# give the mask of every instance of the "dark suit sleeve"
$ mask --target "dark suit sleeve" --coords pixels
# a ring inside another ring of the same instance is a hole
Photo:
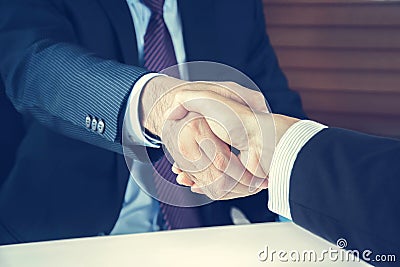
[[[113,61],[103,59],[76,45],[74,30],[66,18],[56,1],[32,0],[17,0],[13,1],[0,1],[0,50],[2,54],[0,58],[0,70],[7,94],[18,111],[32,117],[53,130],[77,139],[108,149],[121,151],[121,122],[125,104],[134,83],[148,71],[139,68],[126,65]],[[85,119],[88,114],[105,122],[105,132],[101,135],[87,130],[85,126]]]
[[[396,254],[399,258],[400,238],[399,224],[400,220],[400,195],[398,191],[400,186],[400,140],[376,137],[341,129],[329,128],[322,131],[312,138],[302,149],[298,155],[293,168],[290,183],[290,208],[294,222],[334,243],[340,238],[345,238],[348,244],[347,248],[361,250],[370,249],[373,253],[370,258],[378,254]]]

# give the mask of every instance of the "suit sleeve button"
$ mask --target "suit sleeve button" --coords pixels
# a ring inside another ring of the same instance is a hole
[[[91,124],[91,129],[94,131],[98,130],[97,129],[97,125],[98,123],[96,118],[93,118]]]
[[[105,129],[105,125],[104,121],[100,119],[97,125],[97,131],[101,134],[103,134]]]
[[[91,127],[91,125],[92,121],[91,116],[87,115],[85,119],[85,122],[86,128],[90,129]]]

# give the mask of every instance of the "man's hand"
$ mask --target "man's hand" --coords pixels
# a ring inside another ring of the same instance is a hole
[[[190,91],[186,90],[178,93],[175,98],[173,113],[170,114],[169,119],[178,120],[183,120],[193,112],[204,116],[213,133],[225,143],[231,145],[240,151],[239,157],[241,164],[234,161],[229,162],[229,158],[225,158],[226,164],[215,163],[221,161],[214,161],[214,166],[218,171],[226,172],[226,166],[231,165],[244,166],[253,174],[262,172],[268,174],[275,146],[288,128],[299,120],[280,115],[270,114],[253,110],[248,107],[214,92],[206,91]],[[198,180],[192,179],[193,174],[180,168],[179,164],[174,164],[173,171],[178,174],[178,182],[191,187],[194,192],[203,193],[210,196],[210,192],[217,195],[222,193],[228,191],[226,185],[232,186],[231,181],[222,182],[219,176],[209,176],[207,180]],[[254,193],[260,184],[259,180],[246,184],[242,182],[243,176],[237,175],[237,173],[231,173],[230,177],[237,181],[237,184],[231,189],[234,194],[241,196],[246,196]],[[263,186],[267,185],[267,180],[264,181]]]
[[[239,197],[242,190],[256,184],[258,188],[254,187],[253,194],[265,188],[264,179],[256,177],[246,170],[236,155],[230,151],[229,146],[218,138],[211,130],[206,120],[197,114],[193,113],[178,121],[166,120],[176,97],[180,92],[205,90],[216,93],[243,105],[249,105],[263,113],[268,111],[265,101],[261,93],[246,89],[234,83],[187,82],[164,76],[160,76],[153,79],[145,88],[141,98],[142,124],[150,131],[160,137],[172,158],[170,158],[171,162],[175,161],[178,166],[190,174],[191,179],[200,183],[204,181],[213,182],[217,180],[221,182],[225,191],[208,192],[210,197],[214,199],[226,199]],[[241,185],[232,176],[241,177]]]
[[[263,95],[259,92],[247,89],[233,82],[189,82],[163,75],[153,78],[148,82],[143,90],[141,97],[140,106],[141,122],[144,127],[151,132],[161,137],[162,129],[164,126],[166,119],[165,114],[171,107],[177,93],[186,90],[201,91],[199,90],[214,92],[248,106],[261,112],[268,112],[268,110]]]

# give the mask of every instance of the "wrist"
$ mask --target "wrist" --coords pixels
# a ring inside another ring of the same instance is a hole
[[[158,79],[162,79],[162,77],[157,76],[148,81],[146,85],[143,87],[140,98],[139,105],[139,111],[140,117],[139,117],[141,125],[149,131],[155,134],[156,129],[155,128],[155,122],[152,120],[148,118],[152,108],[157,98],[156,89],[156,85],[155,85]]]
[[[272,114],[273,121],[275,128],[275,147],[278,145],[282,137],[287,131],[290,127],[300,120],[296,118],[289,117],[284,115],[276,114]]]
[[[272,161],[273,156],[278,145],[284,135],[292,125],[293,125],[300,120],[298,119],[278,114],[264,113],[260,119],[262,129],[261,130],[260,140],[261,156],[260,164],[264,172],[268,175]]]
[[[161,136],[163,126],[165,118],[165,113],[170,106],[174,97],[174,88],[181,84],[185,82],[165,75],[161,75],[153,78],[145,85],[142,91],[140,98],[140,104],[139,108],[140,114],[140,121],[142,126],[151,133],[156,135]]]

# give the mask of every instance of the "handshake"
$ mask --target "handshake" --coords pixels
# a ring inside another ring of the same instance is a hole
[[[142,95],[140,110],[142,125],[151,132],[160,137],[168,152],[168,157],[173,164],[172,171],[177,174],[177,183],[191,187],[192,192],[203,194],[214,200],[223,200],[247,196],[255,194],[268,187],[268,174],[275,148],[284,133],[298,120],[293,118],[270,113],[263,96],[260,92],[248,89],[232,82],[186,82],[166,76],[159,76],[152,79],[146,86]]]

